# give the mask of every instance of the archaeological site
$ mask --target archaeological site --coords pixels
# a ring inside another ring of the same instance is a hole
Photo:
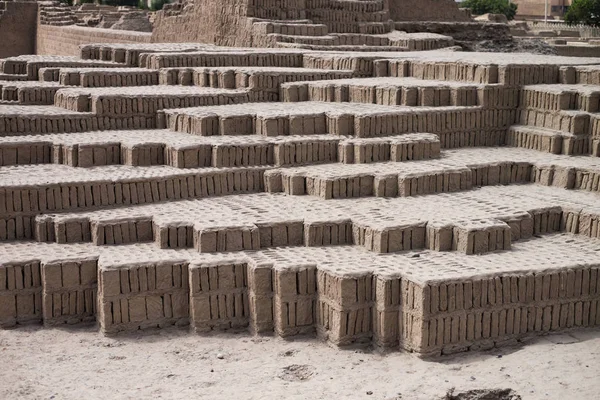
[[[327,343],[339,350],[366,346],[388,353],[409,352],[427,358],[462,352],[477,353],[514,345],[533,337],[600,326],[600,41],[574,30],[549,33],[534,25],[477,20],[451,0],[188,0],[167,4],[160,12],[104,5],[2,0],[0,10],[0,327],[16,336],[33,324],[70,333],[85,325],[97,328],[99,338],[166,329],[189,332],[198,340],[215,332],[238,332],[235,341],[265,335]]]

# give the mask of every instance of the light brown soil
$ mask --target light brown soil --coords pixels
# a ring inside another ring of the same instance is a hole
[[[451,388],[456,387],[455,394],[475,389],[512,389],[525,400],[536,399],[597,399],[600,386],[600,330],[582,330],[537,338],[523,346],[495,349],[478,353],[470,353],[426,361],[406,352],[395,352],[384,355],[367,350],[342,350],[330,347],[312,338],[290,341],[269,337],[252,337],[245,333],[208,336],[193,335],[184,330],[169,329],[151,334],[122,336],[111,338],[101,336],[92,327],[73,330],[51,329],[32,326],[0,332],[0,399],[222,399],[441,399]]]

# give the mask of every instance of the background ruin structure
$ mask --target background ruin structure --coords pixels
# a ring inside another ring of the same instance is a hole
[[[158,16],[151,40],[170,43],[110,43],[82,45],[78,56],[24,55],[0,59],[0,327],[12,327],[28,323],[65,326],[95,322],[105,334],[187,325],[196,332],[242,330],[285,337],[311,333],[337,345],[365,344],[435,355],[502,346],[534,335],[600,325],[600,118],[600,59],[517,54],[455,52],[455,38],[443,34],[396,31],[395,17],[468,20],[452,1],[429,1],[408,10],[404,1],[260,1],[199,2],[170,8]],[[90,28],[50,25],[57,33]]]

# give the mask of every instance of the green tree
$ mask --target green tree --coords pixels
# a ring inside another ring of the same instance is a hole
[[[167,0],[152,0],[151,3],[150,9],[153,11],[157,11],[162,9],[163,8],[165,4],[169,3],[169,1]]]
[[[513,3],[508,0],[466,0],[459,5],[462,7],[471,9],[472,13],[476,15],[480,15],[488,13],[497,14],[504,14],[508,20],[512,20],[515,16],[518,8],[517,4]]]
[[[138,4],[138,0],[101,0],[102,5],[119,6],[129,6],[136,7]]]
[[[574,0],[572,4],[565,15],[564,19],[569,25],[582,24],[598,27],[600,27],[600,0]]]

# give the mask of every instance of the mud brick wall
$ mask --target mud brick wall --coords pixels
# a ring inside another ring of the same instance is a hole
[[[44,324],[48,325],[67,324],[72,324],[95,321],[96,317],[97,295],[97,260],[85,260],[83,261],[63,261],[46,263],[42,264],[42,277],[43,289],[42,293]]]
[[[418,1],[404,0],[388,0],[390,14],[390,18],[395,21],[456,21],[467,22],[471,20],[470,16],[466,13],[458,8],[458,4],[453,0],[422,0]]]
[[[21,263],[0,264],[0,327],[8,327],[29,322],[40,322],[42,319],[42,282],[40,265],[39,261],[29,261]]]
[[[302,246],[304,243],[304,222],[301,220],[289,220],[291,221],[271,222],[256,223],[258,228],[260,237],[260,248],[291,246]]]
[[[38,6],[36,2],[23,2],[9,1],[4,3],[6,7],[0,18],[0,36],[1,40],[0,51],[0,58],[3,58],[28,54],[35,54],[35,47],[37,23],[37,12]]]
[[[205,332],[215,329],[222,330],[246,328],[250,322],[250,306],[248,296],[248,278],[247,263],[220,263],[194,265],[190,266],[189,278],[190,292],[190,322],[193,329],[198,332]]]
[[[586,135],[589,131],[589,114],[576,111],[564,111],[558,112],[544,111],[540,111],[533,109],[524,109],[519,111],[520,120],[521,124],[541,127],[569,133],[575,135]]]
[[[558,56],[575,57],[600,57],[600,46],[594,45],[583,45],[585,46],[577,45],[561,45],[557,44],[552,46],[556,51]]]
[[[434,80],[447,80],[490,84],[494,83],[498,83],[498,66],[493,64],[487,65],[482,65],[466,63],[442,62],[414,60],[390,60],[388,69],[390,76],[399,77],[411,76],[419,79]]]
[[[454,227],[452,249],[468,255],[485,253],[498,250],[511,250],[511,233],[510,228],[506,223],[496,220],[481,220],[479,221],[471,221],[467,223],[459,223]]]
[[[340,345],[369,341],[373,334],[373,307],[375,299],[374,280],[372,273],[356,275],[337,275],[320,269],[317,273],[317,280],[319,296],[318,300],[317,321],[318,333],[327,337],[330,342]]]
[[[193,235],[194,248],[202,253],[213,252],[222,252],[248,250],[258,250],[260,247],[260,242],[259,229],[254,225],[249,225],[218,227],[195,227]]]
[[[189,42],[212,43],[225,46],[252,46],[252,25],[247,17],[252,4],[247,0],[225,0],[223,1],[203,1],[194,4],[193,9],[188,12],[175,16],[166,16],[164,12],[157,13],[152,34],[152,42]]]
[[[297,175],[290,175],[283,182],[284,192],[290,195],[306,194],[324,199],[363,197],[372,195],[374,190],[374,176],[362,176],[330,178],[318,177],[305,177]]]
[[[80,53],[79,45],[95,43],[151,43],[151,33],[149,33],[92,28],[73,26],[53,26],[40,24],[37,28],[37,32],[35,50],[35,54],[46,55],[61,55],[78,56]]]
[[[141,180],[137,182],[95,182],[25,187],[8,187],[0,191],[0,213],[7,214],[68,210],[122,204],[147,204],[161,201],[188,198],[194,198],[237,193],[258,192],[264,190],[264,169],[240,169],[235,170],[212,172],[187,176],[178,176],[165,179]]]
[[[600,215],[583,211],[576,222],[574,216],[572,223],[575,224],[578,220],[578,224],[577,233],[584,235],[594,238],[600,238]]]
[[[63,145],[54,145],[54,162],[68,165],[74,167],[87,167],[117,164],[121,164],[121,152],[124,152],[119,143],[105,143],[88,145],[83,144]],[[123,164],[134,165],[139,165],[125,162]]]
[[[324,246],[335,245],[352,244],[352,223],[348,218],[335,221],[316,221],[306,222],[304,225],[304,244],[307,246]]]
[[[316,280],[317,270],[316,265],[296,264],[298,265],[276,265],[273,270],[274,290],[274,320],[275,332],[282,337],[314,332],[316,319],[316,305],[317,285]]]
[[[273,145],[274,160],[274,164],[278,166],[289,165],[298,165],[303,163],[332,162],[338,161],[338,155],[337,148],[340,141],[335,139],[331,140],[326,140],[320,141],[317,145],[309,139],[305,140],[300,140]]]
[[[374,76],[374,70],[375,61],[371,59],[367,59],[353,56],[345,56],[341,54],[334,57],[325,57],[321,55],[315,55],[305,54],[302,58],[303,68],[318,69],[352,71],[355,77],[361,77]]]
[[[428,80],[447,80],[490,84],[499,83],[506,86],[516,86],[538,84],[552,84],[559,83],[561,79],[560,67],[556,65],[506,65],[500,66],[493,64],[483,65],[459,62],[446,62],[411,60],[388,60],[388,75],[402,77],[408,76]]]
[[[464,190],[470,190],[472,187],[472,171],[467,168],[457,168],[453,169],[446,169],[442,171],[437,171],[432,174],[431,172],[413,173],[399,176],[398,181],[398,196],[403,197],[429,194],[453,192]]]
[[[383,253],[421,249],[425,248],[426,240],[426,222],[414,224],[408,224],[396,227],[388,227],[382,228],[354,223],[352,228],[353,232],[353,244],[361,246],[370,251],[378,253]]]
[[[72,243],[81,242],[87,242],[91,241],[90,223],[87,218],[71,218],[60,221],[54,221],[51,217],[40,215],[35,217],[34,235],[36,240],[40,242]]]
[[[138,86],[159,85],[159,71],[137,70],[134,69],[130,70],[109,73],[105,70],[99,71],[79,70],[73,69],[69,70],[61,69],[58,81],[63,85],[72,85],[86,87],[111,87],[134,86]]]
[[[38,115],[17,115],[19,114],[0,116],[0,136],[36,133],[39,133],[80,132],[87,131],[92,124],[93,119],[96,123],[96,128],[100,119],[91,117],[89,114],[77,115],[45,115],[41,113]],[[109,127],[111,121],[106,121]],[[103,126],[105,121],[101,121]]]
[[[122,221],[99,222],[95,221],[91,223],[91,240],[96,245],[115,245],[132,243],[149,242],[153,240],[154,231],[152,221],[146,218],[136,218]]]
[[[547,152],[555,154],[578,155],[586,155],[590,154],[590,137],[586,135],[574,135],[549,133],[544,131],[540,131],[528,128],[510,128],[507,137],[507,145],[512,146],[533,149],[539,151]]]
[[[98,246],[107,245],[115,245],[145,242],[150,242],[154,240],[153,234],[153,225],[151,219],[142,217],[108,221],[95,221],[85,217],[75,218],[55,219],[50,216],[39,215],[34,218],[34,239],[39,242],[73,243],[86,242],[91,242]]]
[[[112,62],[95,61],[93,60],[89,61],[81,60],[74,61],[71,57],[66,56],[64,57],[52,57],[55,59],[25,60],[16,58],[0,60],[0,67],[6,74],[23,74],[27,75],[27,80],[39,80],[40,76],[49,77],[54,75],[58,68],[79,68],[88,67],[92,68],[97,67],[115,67]],[[43,76],[43,72],[48,70],[40,71],[44,68],[48,68],[52,69],[51,74]]]
[[[262,263],[251,261],[247,266],[249,308],[251,317],[250,326],[250,330],[254,333],[273,332],[274,328],[274,282],[273,265],[270,263]]]
[[[560,83],[565,84],[581,84],[600,85],[600,72],[597,68],[593,67],[582,67],[564,66],[560,68]]]
[[[600,174],[596,171],[582,169],[582,170],[575,170],[575,176],[572,182],[574,189],[578,189],[595,192],[600,192]]]
[[[330,32],[351,33],[364,33],[379,34],[387,32],[390,29],[384,25],[390,18],[385,2],[381,1],[363,2],[350,2],[331,0],[307,0],[306,5],[306,17],[316,23],[326,25]],[[366,26],[365,23],[372,23]]]
[[[34,238],[34,217],[27,215],[5,215],[0,218],[0,240],[25,240]]]
[[[439,221],[427,223],[426,229],[425,248],[436,251],[459,251],[467,255],[484,253],[497,250],[510,250],[512,241],[529,238],[534,234],[534,218],[526,211],[523,215],[501,221],[491,220],[476,221],[479,223],[451,222]],[[537,214],[537,229],[536,234],[547,233],[547,225],[544,230],[540,229],[542,216],[546,217],[545,222],[548,223],[548,216]],[[555,222],[560,223],[560,214]],[[550,228],[551,232],[557,231]]]
[[[424,132],[439,134],[462,131],[486,130],[490,131],[506,128],[513,124],[518,115],[516,110],[489,110],[478,107],[467,108],[459,110],[453,109],[445,109],[441,107],[438,109],[425,111],[421,110],[406,112],[381,113],[374,115],[358,115],[354,117],[353,135],[360,138],[375,137],[393,134]],[[441,136],[442,147],[446,147],[443,142],[445,137]]]
[[[308,0],[246,0],[247,6],[247,11],[246,16],[251,17],[269,19],[307,19],[305,10],[310,6]]]
[[[126,266],[115,268],[105,269],[100,266],[98,286],[98,305],[99,311],[98,320],[103,333],[115,333],[121,331],[143,329],[173,325],[181,326],[189,324],[189,288],[188,267],[187,263],[171,262],[161,262],[163,263]]]
[[[253,18],[277,20],[294,20],[309,19],[318,24],[325,24],[330,32],[361,33],[385,33],[391,28],[387,25],[389,20],[436,20],[469,21],[471,17],[459,10],[457,5],[450,0],[434,0],[420,1],[417,5],[407,0],[401,0],[365,2],[349,2],[329,0],[304,0],[300,1],[282,0],[228,0],[224,2],[203,2],[194,4],[194,8],[175,16],[167,16],[163,11],[157,14],[152,37],[154,42],[200,42],[231,46],[262,46],[270,44],[265,38],[266,30],[253,28]]]
[[[282,67],[306,68],[303,64],[304,57],[302,53],[290,53],[280,51],[267,53],[247,52],[232,53],[230,52],[195,52],[187,53],[149,54],[144,58],[140,60],[140,66],[152,69],[191,67],[204,67],[209,64],[213,67],[234,66]],[[169,81],[167,77],[166,84],[185,83],[181,82]],[[191,84],[191,80],[185,84]]]
[[[399,344],[401,324],[401,308],[403,301],[401,288],[404,280],[398,275],[382,273],[374,278],[375,303],[373,309],[373,336],[374,344],[384,348],[396,347]]]
[[[498,344],[541,333],[579,327],[600,325],[600,302],[596,299],[600,289],[600,275],[598,266],[588,266],[559,272],[547,271],[506,275],[463,281],[418,285],[410,281],[403,285],[403,328],[401,339],[401,347],[425,354],[435,354],[494,347]]]

